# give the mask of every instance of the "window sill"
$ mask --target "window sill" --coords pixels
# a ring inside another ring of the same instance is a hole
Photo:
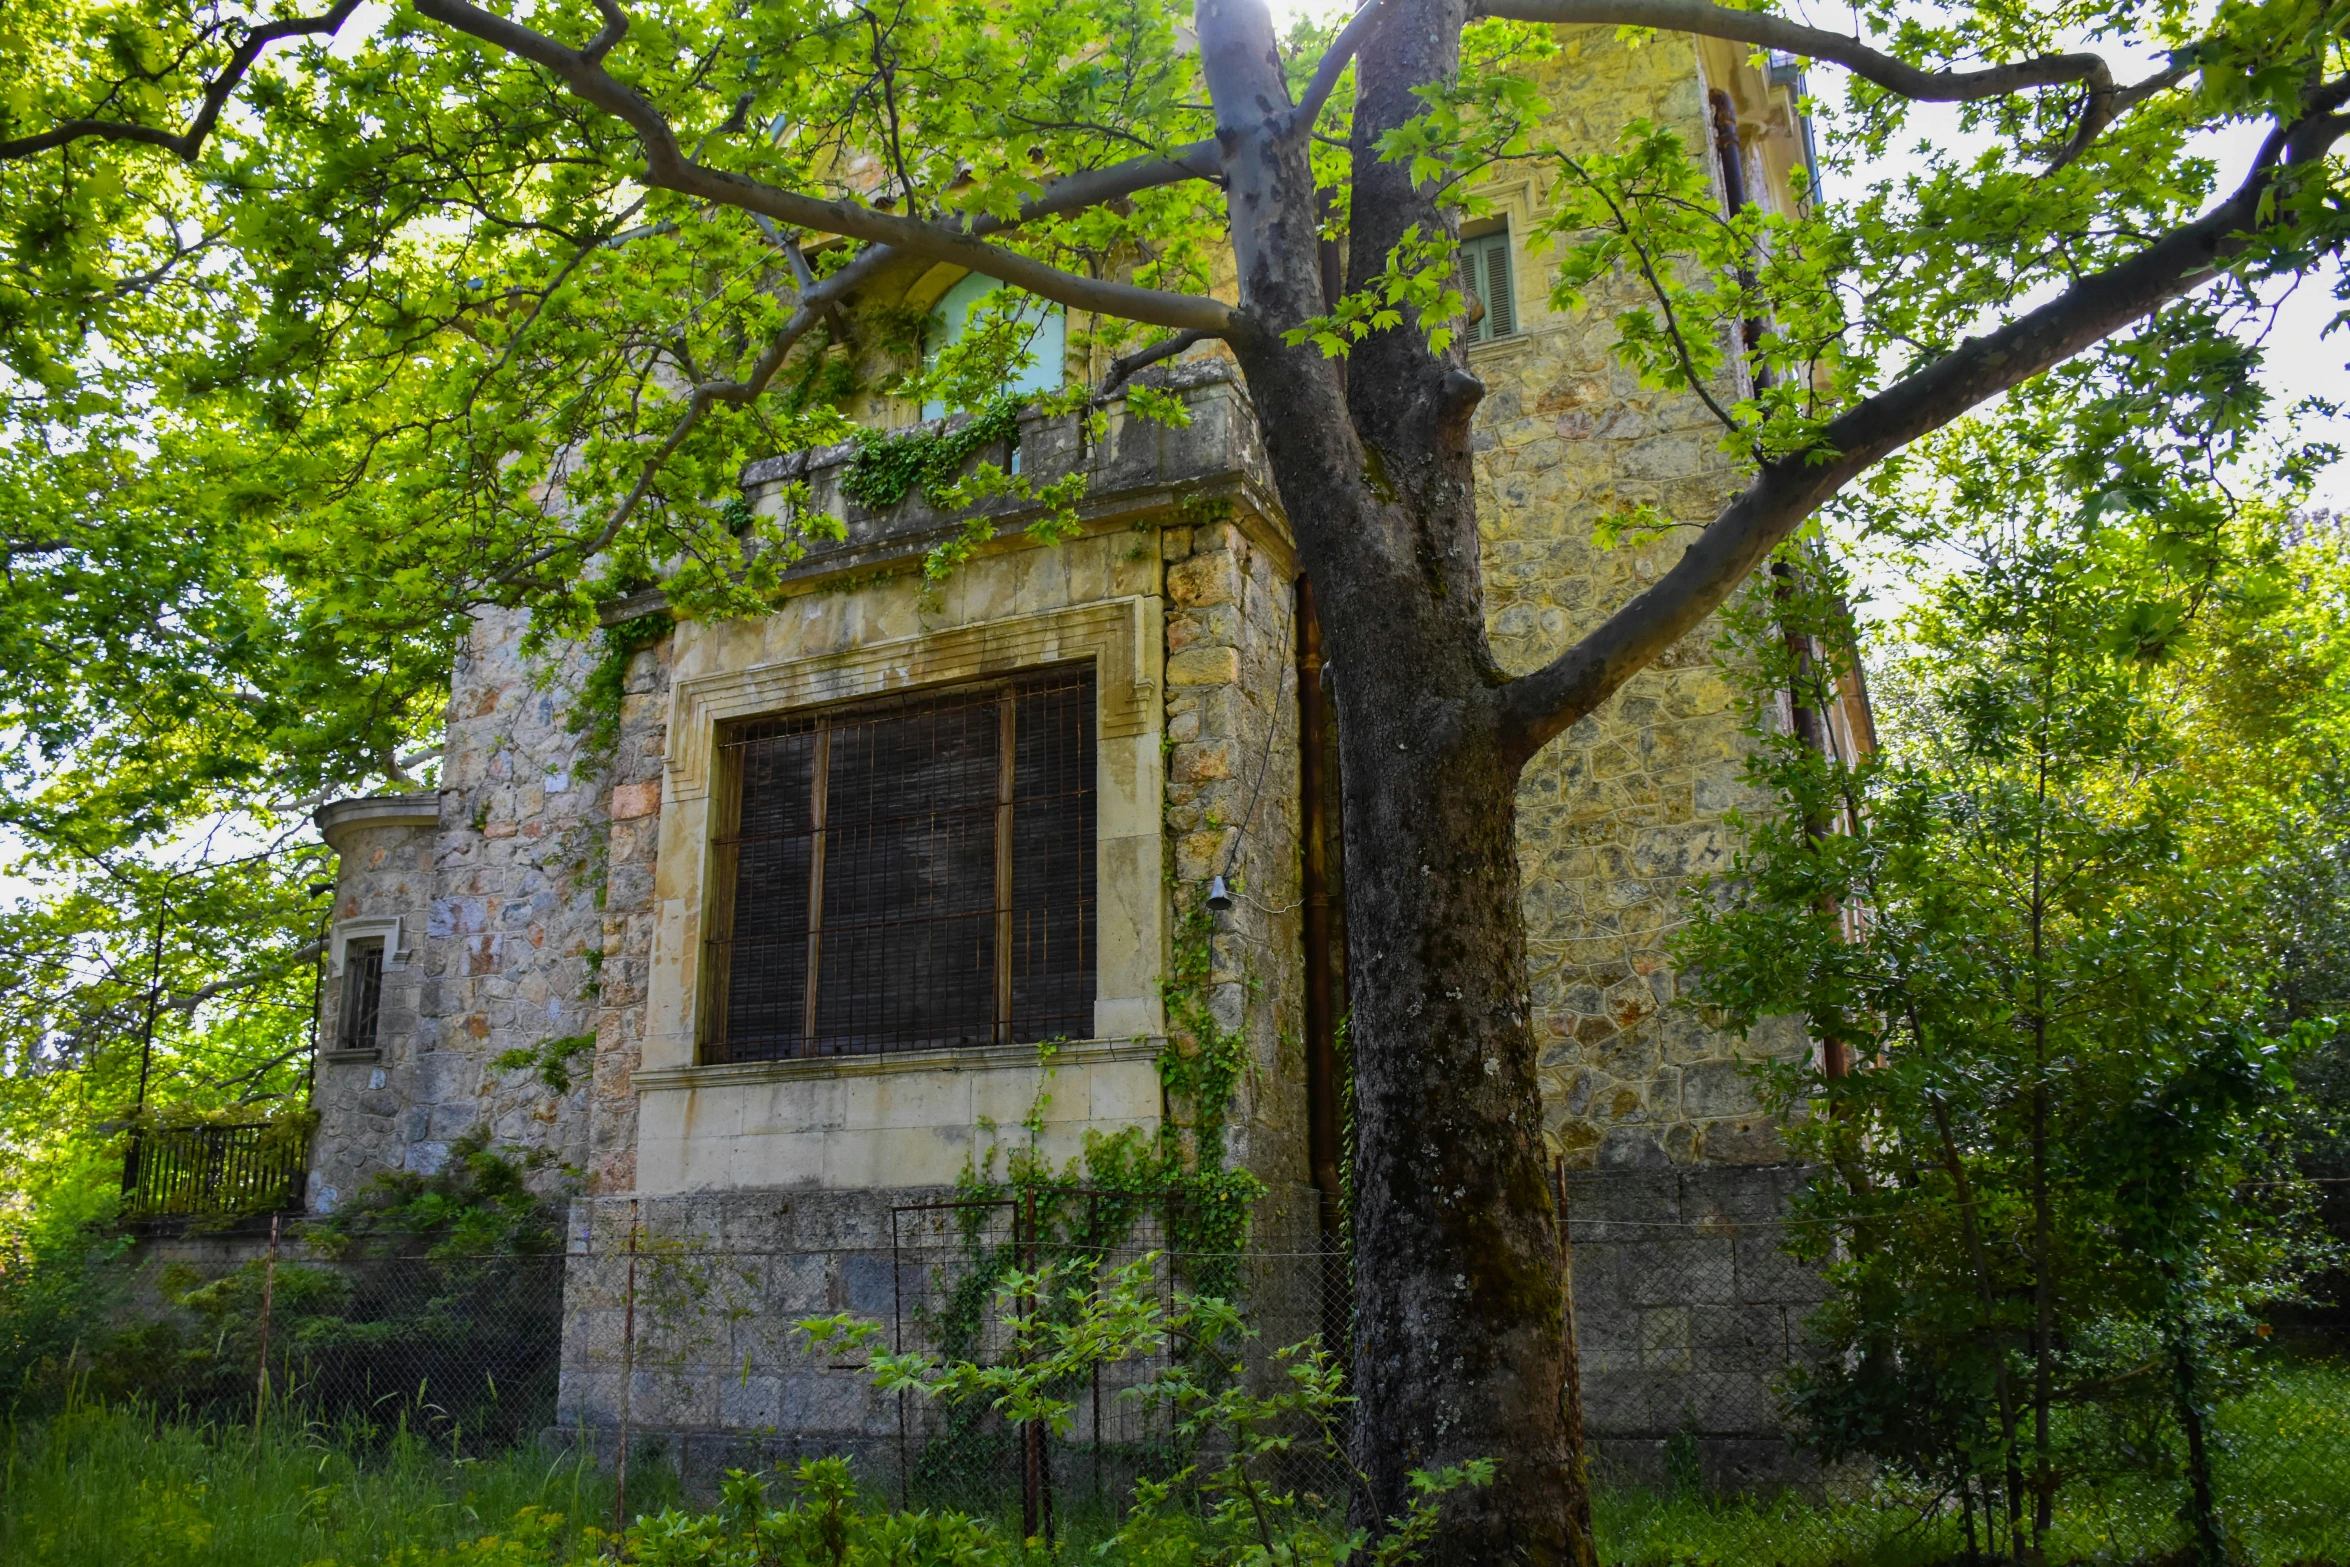
[[[1040,1047],[1036,1043],[886,1054],[705,1064],[638,1071],[633,1082],[639,1094],[767,1083],[920,1072],[1017,1070],[1038,1066]],[[1057,1067],[1134,1060],[1155,1060],[1166,1041],[1153,1035],[1130,1038],[1072,1041],[1055,1047],[1050,1064]]]
[[[1512,359],[1522,354],[1530,347],[1533,334],[1525,330],[1520,330],[1504,337],[1468,345],[1468,357],[1472,368],[1480,364]]]
[[[381,1047],[361,1049],[321,1051],[319,1059],[325,1065],[372,1064],[380,1063],[382,1056]]]

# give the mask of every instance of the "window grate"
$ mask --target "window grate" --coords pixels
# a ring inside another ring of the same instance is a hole
[[[707,1061],[738,1061],[881,1053],[1090,1036],[1095,988],[1095,683],[1090,665],[951,692],[755,722],[733,730],[723,743],[726,786],[708,959]]]
[[[385,942],[380,938],[351,941],[345,946],[343,995],[336,1049],[347,1052],[377,1049]]]

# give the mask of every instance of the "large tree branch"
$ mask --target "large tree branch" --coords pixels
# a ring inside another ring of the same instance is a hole
[[[415,0],[418,13],[548,70],[577,98],[618,118],[635,132],[646,155],[646,183],[690,197],[764,215],[784,224],[885,244],[905,253],[963,266],[1066,306],[1181,330],[1203,330],[1221,335],[1236,329],[1238,314],[1221,301],[1077,275],[984,242],[960,225],[936,224],[851,203],[808,196],[698,163],[683,152],[666,117],[646,98],[606,72],[600,62],[627,24],[615,0],[596,0],[607,24],[585,52],[571,48],[463,0]]]
[[[1336,35],[1318,63],[1314,74],[1291,114],[1289,125],[1293,133],[1310,131],[1363,41],[1368,35],[1391,0],[1366,0]]]
[[[2064,83],[2080,83],[2088,93],[2076,131],[2052,162],[2051,170],[2074,160],[2122,111],[2181,80],[2193,67],[2172,67],[2132,87],[2117,87],[2103,56],[2085,52],[2050,54],[1970,71],[1930,70],[1911,65],[1851,37],[1759,12],[1736,9],[1702,0],[1484,0],[1483,11],[1493,17],[1536,22],[1647,27],[1739,42],[1839,64],[1881,88],[1912,100],[1932,102],[1975,101]]]
[[[192,1013],[204,1004],[223,995],[260,986],[278,978],[294,967],[319,956],[327,949],[328,942],[324,938],[312,940],[290,951],[263,967],[216,981],[189,992],[171,997],[161,1004],[161,1009],[186,1014]]]
[[[175,132],[128,122],[89,118],[68,119],[39,134],[0,142],[0,162],[21,160],[87,138],[156,146],[192,163],[209,136],[230,97],[269,44],[290,37],[336,33],[358,7],[359,0],[341,0],[322,16],[282,19],[249,29],[221,73],[205,84],[201,106],[183,131]]]
[[[2274,210],[2288,199],[2281,186],[2318,164],[2350,128],[2350,117],[2334,113],[2350,95],[2350,79],[2310,96],[2308,116],[2273,132],[2244,182],[2222,203],[1997,331],[1973,340],[1846,411],[1808,448],[1764,467],[1655,585],[1632,599],[1550,664],[1504,685],[1499,696],[1507,742],[1522,759],[1592,710],[1722,604],[1743,580],[1822,503],[1885,455],[1996,395],[2096,344],[2206,281],[2252,244],[2260,230],[2288,220]]]
[[[804,293],[790,318],[774,333],[748,373],[740,380],[706,381],[691,387],[685,408],[660,444],[647,456],[635,484],[594,535],[545,546],[499,572],[493,581],[510,584],[556,556],[574,553],[583,561],[608,546],[649,494],[662,469],[714,404],[745,406],[762,396],[801,339],[850,292],[896,258],[890,247],[874,247]]]
[[[1104,403],[1140,370],[1174,357],[1208,339],[1208,333],[1184,332],[1144,347],[1113,361],[1092,400],[1097,404]]]
[[[2048,55],[1967,72],[1931,71],[1907,63],[1849,37],[1765,13],[1735,9],[1701,0],[1485,0],[1484,13],[1499,18],[1537,22],[1645,27],[1734,41],[1840,64],[1884,89],[1913,100],[1939,102],[1980,100],[2051,85],[2078,82],[2097,90],[2112,90],[2111,72],[2100,55],[2082,52]]]

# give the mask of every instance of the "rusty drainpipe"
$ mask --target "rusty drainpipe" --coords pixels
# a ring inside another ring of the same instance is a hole
[[[1785,607],[1795,596],[1798,585],[1790,564],[1780,560],[1771,566],[1774,599],[1781,605],[1782,634],[1792,662],[1788,694],[1794,733],[1804,748],[1833,763],[1837,758],[1827,711],[1814,705],[1823,653],[1815,639],[1785,623]],[[1821,1040],[1821,1064],[1824,1075],[1832,1079],[1848,1076],[1851,1058],[1848,1043],[1833,1037]],[[1829,820],[1815,813],[1807,815],[1803,824],[1807,840],[1817,846],[1833,829]],[[1821,904],[1822,913],[1839,913],[1833,899]]]
[[[1748,200],[1737,114],[1729,93],[1717,88],[1709,93],[1712,126],[1728,216],[1735,217],[1746,207]],[[1741,340],[1757,390],[1767,389],[1772,383],[1771,371],[1758,360],[1765,325],[1760,317],[1748,317],[1741,325]],[[1735,273],[1742,287],[1751,290],[1757,283],[1752,269],[1742,260]]]

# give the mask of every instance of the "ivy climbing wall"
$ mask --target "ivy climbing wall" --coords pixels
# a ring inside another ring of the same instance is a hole
[[[1305,1124],[1294,565],[1281,535],[1262,517],[1246,528],[1229,506],[1209,505],[1179,515],[1158,530],[1166,593],[1166,817],[1173,938],[1167,982],[1171,1101],[1185,1136],[1185,1157],[1204,1167],[1246,1169],[1264,1186],[1260,1219],[1283,1228],[1313,1211],[1304,1144]],[[1210,911],[1205,902],[1211,878],[1221,873],[1233,892],[1230,910]]]

